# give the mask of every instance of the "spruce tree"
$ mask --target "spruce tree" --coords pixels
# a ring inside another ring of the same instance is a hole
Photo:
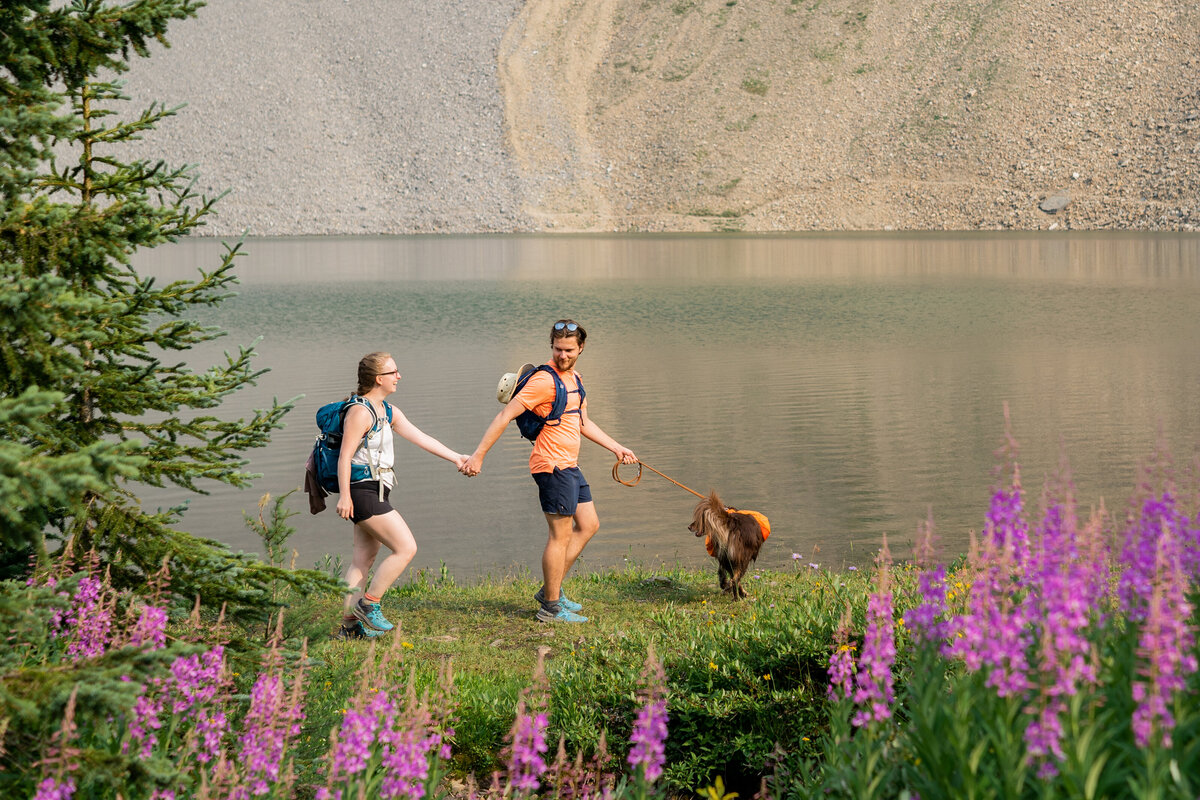
[[[225,420],[214,412],[224,397],[255,382],[263,371],[252,364],[253,351],[242,346],[218,363],[194,371],[179,354],[224,332],[187,319],[190,309],[217,304],[229,296],[242,243],[227,247],[222,259],[192,280],[165,284],[137,273],[130,261],[136,251],[174,241],[195,231],[213,211],[216,198],[196,194],[190,167],[122,159],[122,144],[145,136],[176,110],[157,104],[129,116],[119,76],[156,41],[164,45],[168,23],[193,16],[202,4],[193,0],[138,0],[134,2],[9,0],[0,7],[0,365],[0,541],[9,562],[70,543],[75,553],[94,551],[110,570],[115,586],[138,586],[168,558],[175,593],[217,607],[228,601],[232,612],[265,613],[269,585],[278,579],[303,588],[332,583],[314,573],[293,573],[232,552],[221,544],[178,532],[182,509],[148,512],[137,501],[138,486],[173,484],[201,492],[207,480],[242,487],[249,485],[244,452],[266,443],[291,406],[277,401],[246,419]]]

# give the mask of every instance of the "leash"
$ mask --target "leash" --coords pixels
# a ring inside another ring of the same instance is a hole
[[[707,500],[706,496],[673,479],[642,461],[635,462],[638,467],[638,473],[636,477],[629,481],[622,480],[619,475],[619,468],[623,465],[619,459],[614,464],[612,470],[612,476],[615,481],[625,486],[632,487],[636,486],[641,480],[643,467],[649,469],[671,483],[693,494],[702,500]],[[752,516],[757,522],[763,533],[764,540],[770,536],[770,524],[766,516],[756,511],[735,508],[726,506],[726,511],[733,513],[738,513]]]
[[[614,465],[612,469],[612,476],[615,481],[625,486],[632,487],[636,486],[641,480],[643,467],[649,469],[668,481],[702,499],[707,499],[707,497],[668,476],[647,464],[640,461],[636,462],[638,469],[637,477],[629,481],[622,480],[619,475],[619,469],[623,464],[618,460]]]

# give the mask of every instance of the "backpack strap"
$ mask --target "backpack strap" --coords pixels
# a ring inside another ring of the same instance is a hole
[[[578,373],[573,371],[573,376],[577,386],[577,391],[579,395],[579,408],[568,411],[563,411],[562,414],[577,414],[581,415],[583,402],[586,396],[586,391],[585,391],[580,377]],[[567,390],[566,394],[574,393]],[[566,400],[564,397],[564,408]],[[563,387],[565,391],[565,383]]]
[[[370,444],[370,434],[380,427],[380,421],[378,413],[371,402],[358,395],[352,395],[343,406],[342,413],[344,426],[344,416],[351,405],[363,405],[370,412],[372,419],[372,424],[363,438],[360,446],[364,447],[367,451],[367,461],[368,479],[379,479],[379,461],[381,457],[382,444],[373,454]],[[390,404],[385,402],[385,410],[389,425],[392,417]],[[382,480],[380,480],[380,492],[382,501]]]

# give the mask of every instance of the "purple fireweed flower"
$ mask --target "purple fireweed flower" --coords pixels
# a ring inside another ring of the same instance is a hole
[[[171,707],[172,712],[177,715],[183,714],[194,706],[206,704],[214,697],[222,684],[223,676],[223,646],[218,645],[203,653],[175,658],[171,666],[171,686],[174,696]]]
[[[34,800],[71,800],[76,788],[73,778],[68,777],[62,784],[53,777],[48,777],[41,781],[38,785]]]
[[[892,669],[896,654],[895,646],[892,595],[890,591],[879,590],[869,596],[867,614],[867,628],[855,678],[855,687],[852,697],[854,702],[864,708],[855,714],[852,720],[854,725],[861,726],[873,721],[881,721],[891,716],[890,704],[894,701],[894,681]],[[886,586],[886,580],[881,582]]]
[[[77,592],[64,619],[65,627],[75,635],[67,648],[67,653],[76,660],[102,655],[108,647],[112,625],[112,611],[111,604],[105,602],[104,582],[90,577],[86,577],[80,580]]]
[[[293,705],[284,690],[282,677],[278,673],[266,672],[261,674],[252,689],[250,707],[243,723],[243,733],[239,739],[240,745],[239,763],[249,781],[249,790],[255,795],[265,794],[269,789],[269,783],[280,779],[284,753],[291,739],[301,731],[299,721],[304,717],[300,704]]]
[[[352,776],[364,770],[371,759],[372,751],[379,726],[378,714],[375,710],[349,708],[343,716],[338,739],[333,756],[332,769],[336,775]]]
[[[949,640],[943,651],[947,657],[962,659],[965,666],[971,671],[988,670],[987,685],[995,688],[1001,697],[1019,695],[1030,686],[1027,654],[1032,640],[1029,603],[1022,594],[1019,573],[1015,564],[1013,548],[1000,544],[993,538],[985,538],[982,552],[975,560],[975,575],[971,583],[967,614],[956,616],[950,623]]]
[[[1060,761],[1065,757],[1061,746],[1062,734],[1061,718],[1066,709],[1066,704],[1061,699],[1053,698],[1038,710],[1026,728],[1025,739],[1030,759],[1038,763],[1038,777],[1042,779],[1053,778],[1058,772],[1055,760]]]
[[[1151,497],[1144,501],[1139,515],[1126,529],[1121,558],[1124,569],[1118,581],[1118,593],[1123,609],[1130,618],[1139,621],[1145,619],[1157,572],[1156,556],[1159,542],[1164,538],[1171,539],[1171,547],[1180,547],[1189,534],[1189,522],[1177,509],[1173,495],[1165,490],[1161,497]]]
[[[834,635],[834,649],[829,662],[829,684],[827,691],[828,698],[835,701],[841,698],[850,698],[853,692],[854,672],[853,646],[849,642],[851,619],[851,610],[848,603]]]
[[[156,731],[163,727],[159,716],[163,710],[163,702],[159,692],[152,690],[138,697],[133,709],[128,727],[129,739],[122,744],[122,753],[129,753],[130,744],[138,745],[138,756],[143,759],[150,757],[154,747],[158,742]]]
[[[392,702],[385,692],[379,692],[368,707],[381,722],[380,742],[382,746],[381,762],[384,769],[384,777],[380,791],[381,796],[387,798],[401,797],[419,800],[425,795],[424,783],[429,774],[429,754],[436,746],[430,732],[433,722],[429,709],[418,704],[414,695],[410,695],[407,705],[403,710]]]
[[[854,664],[851,645],[844,642],[836,646],[829,663],[829,683],[828,692],[830,699],[837,699],[840,691],[840,696],[848,698],[853,694]]]
[[[548,726],[548,717],[544,712],[532,716],[527,712],[524,697],[519,703],[516,717],[512,730],[512,741],[508,771],[510,785],[518,792],[533,793],[538,789],[540,776],[545,772],[547,765],[543,757],[548,749],[545,737],[545,733]]]
[[[633,745],[627,758],[628,762],[635,770],[640,765],[646,780],[652,783],[662,775],[665,761],[665,743],[668,732],[667,724],[668,716],[666,699],[648,703],[639,711],[630,739]]]
[[[135,647],[147,646],[151,650],[161,649],[166,644],[166,628],[168,620],[166,609],[147,605],[142,608],[140,615],[131,632],[129,644]]]
[[[1165,536],[1159,540],[1156,557],[1156,573],[1146,616],[1139,634],[1138,654],[1141,661],[1138,671],[1140,679],[1133,681],[1132,693],[1137,706],[1132,716],[1132,726],[1138,746],[1146,747],[1157,731],[1162,747],[1171,747],[1175,721],[1170,709],[1173,695],[1185,688],[1187,676],[1197,671],[1198,666],[1195,651],[1195,633],[1190,623],[1192,608],[1185,596],[1188,587],[1178,548]]]
[[[626,760],[635,771],[640,765],[646,782],[652,783],[662,776],[665,760],[665,744],[668,733],[668,716],[666,696],[666,678],[662,664],[657,658],[652,645],[648,650],[641,678],[642,688],[640,693],[643,704],[635,721],[630,739],[632,746]]]
[[[1015,564],[1020,565],[1024,564],[1028,549],[1028,526],[1024,519],[1022,494],[1019,465],[1012,463],[1012,481],[1009,488],[1001,487],[994,492],[984,526],[985,540],[998,548],[1010,551]]]
[[[223,711],[217,711],[201,713],[194,729],[196,759],[201,763],[206,764],[216,761],[219,757],[224,736],[229,727],[227,718]]]
[[[388,731],[381,737],[385,744],[382,762],[385,771],[380,793],[383,798],[407,798],[419,800],[425,795],[424,783],[429,777],[429,754],[436,747],[435,736],[426,734],[423,724],[410,727],[402,724],[396,728]]]
[[[918,576],[919,592],[921,596],[921,602],[907,611],[904,616],[905,627],[910,630],[917,641],[933,643],[940,642],[946,634],[946,624],[943,620],[946,610],[946,569],[943,564],[931,569],[923,570]]]

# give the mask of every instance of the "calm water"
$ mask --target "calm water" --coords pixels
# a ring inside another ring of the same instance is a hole
[[[885,533],[901,553],[930,509],[944,549],[959,552],[986,512],[1008,402],[1030,505],[1065,451],[1083,504],[1123,508],[1142,462],[1161,438],[1181,462],[1195,456],[1200,429],[1200,237],[1181,235],[892,235],[326,238],[248,241],[239,295],[202,318],[231,332],[218,347],[196,351],[192,365],[210,364],[223,350],[257,341],[258,364],[271,369],[258,386],[226,402],[226,416],[296,396],[296,408],[270,446],[251,454],[251,469],[264,475],[249,492],[214,487],[211,496],[193,497],[183,527],[251,552],[262,548],[242,522],[263,492],[282,493],[299,485],[318,406],[350,392],[360,355],[379,348],[393,353],[404,377],[392,400],[423,430],[468,453],[500,406],[493,395],[500,374],[548,357],[547,325],[560,316],[575,317],[589,328],[588,348],[579,363],[594,420],[651,466],[702,492],[715,487],[727,503],[765,512],[774,528],[759,565],[789,567],[794,553],[825,566],[868,563]],[[447,566],[463,581],[537,565],[546,529],[526,467],[529,445],[512,430],[490,451],[482,476],[466,480],[445,462],[399,441],[395,503],[413,529],[420,546],[414,568]],[[696,498],[649,472],[635,489],[611,481],[611,454],[586,441],[580,464],[591,483],[603,526],[580,564],[585,569],[635,562],[704,564],[704,550],[685,529]],[[300,566],[348,552],[349,528],[329,510],[314,517],[299,492],[292,499]],[[199,239],[144,254],[138,265],[147,273],[173,279],[216,266],[221,244]],[[190,496],[184,491],[146,491],[147,505],[174,504]]]

